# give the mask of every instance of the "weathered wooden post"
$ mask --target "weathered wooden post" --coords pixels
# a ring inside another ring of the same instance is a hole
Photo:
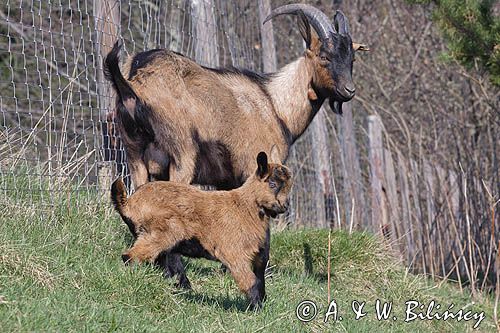
[[[317,217],[316,227],[321,228],[330,228],[333,222],[333,214],[335,202],[331,184],[332,184],[331,174],[332,170],[331,162],[327,127],[326,126],[326,118],[325,109],[323,106],[311,124],[312,142],[312,146],[311,150],[313,159],[314,170],[320,191],[314,191],[315,204],[316,204]]]
[[[414,226],[412,220],[411,208],[410,193],[410,187],[408,179],[408,169],[405,160],[399,151],[397,154],[398,159],[399,181],[399,188],[401,195],[401,216],[403,224],[403,229],[405,230],[407,263],[413,262],[415,254],[415,248],[416,244],[414,232]]]
[[[426,193],[426,199],[425,197],[426,204],[427,218],[427,222],[423,221],[426,226],[425,230],[426,232],[426,236],[428,256],[428,261],[427,263],[430,269],[430,273],[433,278],[435,277],[436,268],[435,266],[435,262],[438,258],[435,249],[435,240],[432,236],[432,229],[434,224],[435,214],[435,204],[434,206],[435,193],[434,182],[435,184],[434,173],[431,164],[427,160],[423,160],[423,175]]]
[[[276,71],[277,67],[277,62],[273,30],[273,25],[272,20],[263,25],[264,20],[271,11],[270,0],[258,0],[259,12],[260,29],[261,37],[262,51],[263,67],[263,71],[267,73]]]
[[[369,146],[369,152],[371,192],[371,222],[370,229],[375,233],[382,231],[386,228],[386,212],[383,188],[383,155],[382,134],[382,130],[380,118],[374,115],[368,116]]]
[[[195,56],[196,61],[202,65],[209,66],[219,66],[219,57],[217,45],[217,23],[214,12],[214,5],[212,0],[190,0],[192,23],[192,32],[194,36]]]
[[[95,0],[93,3],[93,9],[96,29],[95,34],[95,47],[97,55],[97,62],[98,66],[96,87],[98,95],[98,108],[100,111],[100,120],[102,136],[102,150],[101,148],[102,160],[97,164],[98,180],[98,186],[106,198],[111,185],[111,181],[113,177],[113,163],[116,157],[117,148],[117,143],[115,135],[114,118],[114,91],[105,80],[102,68],[103,60],[117,39],[120,27],[120,1],[116,0]]]
[[[343,162],[342,167],[344,194],[344,205],[346,221],[348,224],[352,220],[354,225],[361,226],[365,226],[367,221],[363,220],[367,217],[365,214],[365,201],[362,194],[361,177],[361,173],[359,157],[353,125],[352,102],[343,103],[343,115],[340,120],[340,129],[339,138],[341,150],[341,155]],[[350,215],[353,211],[353,216]]]
[[[387,214],[390,228],[391,240],[394,245],[398,245],[400,251],[403,252],[404,248],[402,243],[404,232],[402,229],[400,214],[399,202],[397,193],[396,174],[392,154],[389,149],[383,149],[383,155],[384,159],[383,163],[384,169],[384,186],[385,190],[384,193],[386,198]]]

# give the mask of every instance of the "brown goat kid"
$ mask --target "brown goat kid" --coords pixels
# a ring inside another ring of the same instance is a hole
[[[268,164],[267,155],[262,151],[257,158],[258,169],[240,188],[229,191],[204,191],[186,184],[165,181],[151,182],[142,186],[128,199],[123,181],[119,179],[112,184],[112,199],[117,210],[136,237],[134,245],[122,255],[124,262],[156,262],[161,253],[173,253],[219,260],[229,268],[241,291],[245,293],[253,306],[260,305],[265,296],[265,292],[263,251],[270,217],[284,212],[288,205],[288,197],[292,184],[291,173],[287,167],[277,164]],[[179,278],[179,284],[184,278],[183,273]],[[199,247],[198,253],[193,249]]]

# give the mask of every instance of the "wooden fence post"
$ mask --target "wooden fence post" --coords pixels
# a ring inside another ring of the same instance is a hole
[[[98,165],[98,185],[101,190],[104,191],[103,196],[107,196],[107,192],[110,188],[113,175],[113,163],[116,159],[116,155],[118,148],[114,123],[114,109],[113,105],[114,97],[114,92],[104,78],[102,67],[103,60],[110,50],[117,39],[120,26],[120,2],[117,0],[95,0],[93,3],[93,10],[96,30],[95,47],[99,56],[97,60],[98,65],[97,80],[96,85],[98,96],[98,107],[100,111],[100,118],[102,137],[102,160]]]
[[[430,273],[433,278],[435,277],[435,261],[437,253],[436,253],[435,249],[436,239],[432,236],[436,233],[434,221],[436,213],[434,202],[435,197],[434,178],[432,167],[427,160],[423,160],[423,175],[426,192],[426,201],[427,223],[424,221],[422,222],[427,224],[426,229],[426,237],[428,254],[428,259],[427,264],[430,269]]]
[[[368,116],[369,146],[369,155],[371,192],[371,224],[370,229],[375,233],[383,231],[386,225],[386,212],[384,195],[383,190],[383,157],[382,134],[382,130],[380,118],[374,115]]]
[[[421,204],[421,198],[420,200],[421,191],[419,188],[419,179],[418,175],[421,174],[418,163],[415,160],[411,159],[409,161],[410,170],[409,174],[410,184],[410,192],[413,199],[413,210],[415,217],[415,235],[417,244],[416,248],[420,250],[418,254],[420,257],[421,265],[420,269],[422,269],[425,275],[427,272],[427,258],[426,260],[427,254],[425,251],[426,247],[425,232],[426,225],[423,220],[423,216],[420,204]]]
[[[436,218],[436,222],[438,241],[436,252],[439,253],[440,269],[439,276],[446,276],[447,272],[446,267],[446,257],[449,252],[453,251],[452,247],[448,245],[448,241],[451,235],[452,234],[446,230],[451,229],[447,226],[451,225],[451,219],[447,210],[447,198],[450,188],[445,170],[439,166],[436,166],[437,181],[438,181],[436,189],[436,196],[435,200],[440,200],[440,214],[441,218]]]
[[[367,222],[363,219],[366,217],[365,212],[365,201],[362,194],[361,172],[358,151],[356,143],[356,139],[353,127],[352,102],[343,103],[343,115],[340,120],[340,129],[339,138],[341,150],[343,182],[344,192],[344,206],[346,221],[347,224],[353,218],[353,224],[359,226],[366,226]],[[351,216],[352,206],[354,202],[354,216]]]
[[[408,169],[405,161],[402,155],[399,151],[397,154],[398,158],[399,176],[399,184],[401,195],[401,215],[405,232],[406,240],[406,245],[407,263],[413,263],[415,254],[415,239],[412,220],[410,196],[410,188],[408,178]]]
[[[219,57],[217,45],[217,22],[214,13],[214,5],[212,0],[191,0],[190,3],[191,8],[192,26],[193,35],[195,36],[194,40],[195,48],[195,60],[202,65],[209,66],[219,66]]]
[[[270,0],[258,0],[259,12],[259,17],[261,38],[262,50],[263,68],[264,72],[268,73],[276,71],[277,66],[277,62],[273,30],[273,25],[272,20],[267,22],[264,26],[263,21],[271,11]]]
[[[312,130],[312,154],[315,174],[319,187],[320,191],[315,191],[314,198],[317,215],[316,227],[321,228],[330,228],[332,223],[334,199],[333,198],[331,174],[332,169],[331,164],[331,160],[329,152],[328,138],[328,134],[326,126],[326,116],[324,107],[322,107],[311,124]]]
[[[399,248],[403,253],[403,247],[401,242],[401,238],[404,233],[403,225],[401,223],[399,202],[397,192],[396,176],[393,159],[390,150],[386,149],[383,149],[384,157],[384,185],[387,202],[388,218],[390,223],[391,231],[391,240],[394,242],[398,242]]]

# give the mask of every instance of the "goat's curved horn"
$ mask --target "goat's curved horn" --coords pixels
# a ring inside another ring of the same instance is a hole
[[[348,20],[341,10],[337,10],[334,19],[333,23],[334,22],[333,26],[337,25],[338,27],[338,32],[342,35],[350,35],[350,31],[349,24]]]
[[[263,24],[277,16],[286,14],[297,15],[301,12],[307,17],[312,27],[313,27],[321,41],[329,40],[329,32],[336,32],[335,29],[330,22],[327,16],[323,12],[316,8],[312,6],[304,4],[291,4],[278,7],[271,11],[264,21]]]

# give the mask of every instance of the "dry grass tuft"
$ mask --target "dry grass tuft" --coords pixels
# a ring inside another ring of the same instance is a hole
[[[18,246],[2,244],[0,247],[0,264],[9,271],[9,275],[21,276],[24,278],[30,278],[39,286],[52,290],[56,283],[56,277],[50,272],[48,263],[44,258],[36,256],[32,254],[28,256],[23,255],[24,252],[22,246]],[[0,296],[0,304],[8,302],[1,296]]]

